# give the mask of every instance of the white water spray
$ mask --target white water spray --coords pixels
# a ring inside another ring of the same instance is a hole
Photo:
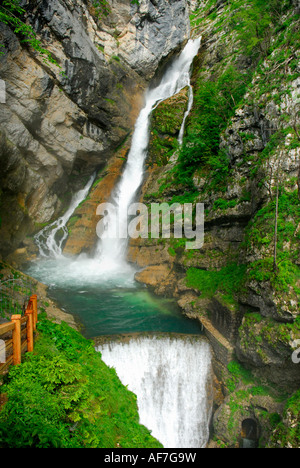
[[[211,357],[209,345],[204,338],[160,337],[139,337],[126,342],[116,342],[102,345],[97,348],[101,353],[103,361],[108,365],[115,368],[121,382],[137,395],[137,400],[141,424],[145,425],[151,431],[153,436],[160,441],[165,448],[205,448],[209,438],[209,426],[211,414]]]
[[[115,205],[117,209],[107,215],[107,228],[98,244],[97,255],[101,263],[109,270],[119,269],[121,264],[125,262],[128,239],[126,235],[127,231],[128,215],[128,207],[134,200],[137,192],[142,183],[144,174],[144,165],[147,154],[147,150],[149,142],[149,136],[150,116],[152,111],[159,103],[176,94],[182,89],[188,85],[191,90],[190,81],[190,70],[192,62],[198,51],[200,46],[201,38],[189,41],[179,56],[174,60],[172,64],[165,73],[159,85],[154,88],[147,91],[145,98],[145,106],[141,111],[137,120],[132,140],[132,143],[125,169],[119,184],[114,191],[111,202]],[[184,128],[184,124],[187,114],[186,112],[182,127],[180,137],[182,139]],[[189,106],[188,113],[192,105],[192,92],[190,92]]]
[[[67,223],[78,206],[86,197],[95,179],[95,174],[93,174],[83,189],[79,191],[73,196],[69,207],[65,214],[49,225],[44,228],[35,235],[35,242],[39,248],[39,252],[42,257],[52,257],[57,258],[62,256],[62,248],[68,235]]]

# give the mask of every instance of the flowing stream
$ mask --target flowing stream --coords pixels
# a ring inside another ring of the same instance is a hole
[[[144,106],[136,122],[131,148],[123,174],[112,195],[112,202],[117,209],[109,213],[106,229],[98,243],[94,259],[82,254],[76,258],[68,258],[63,255],[63,248],[67,235],[66,225],[78,205],[87,196],[94,179],[93,175],[87,185],[72,200],[70,207],[64,215],[36,235],[36,241],[40,251],[40,259],[29,266],[28,273],[49,286],[48,292],[64,310],[79,318],[84,327],[83,334],[88,338],[104,335],[135,334],[144,333],[124,343],[117,340],[98,347],[105,363],[116,368],[121,381],[137,394],[141,423],[147,426],[165,447],[205,447],[209,436],[210,404],[210,367],[211,359],[209,345],[201,334],[199,322],[185,318],[174,301],[155,297],[144,287],[136,283],[134,277],[137,269],[126,261],[128,238],[117,233],[126,231],[128,220],[128,207],[134,201],[144,176],[144,167],[149,139],[149,126],[151,112],[159,103],[177,93],[187,85],[190,89],[188,106],[179,137],[181,143],[186,118],[191,108],[193,97],[190,81],[190,70],[192,61],[199,49],[200,39],[189,41],[182,52],[167,69],[159,84],[146,92]],[[145,332],[155,333],[150,337],[144,336]],[[163,332],[163,338],[154,335]]]

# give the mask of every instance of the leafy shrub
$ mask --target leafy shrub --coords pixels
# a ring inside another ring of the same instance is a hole
[[[41,41],[37,39],[37,36],[33,29],[30,25],[25,22],[24,17],[26,12],[22,6],[20,0],[2,0],[0,7],[0,22],[10,26],[16,34],[17,34],[22,38],[22,42],[29,44],[33,49],[40,53],[43,58],[44,62],[52,63],[59,66],[57,62],[53,57],[49,51],[43,48]],[[1,48],[5,45],[0,44]],[[1,54],[4,52],[0,52],[0,56]]]
[[[175,169],[175,177],[178,183],[182,183],[192,188],[193,186],[192,177],[195,171],[202,163],[213,173],[212,179],[215,185],[224,184],[229,171],[229,161],[224,151],[220,150],[220,137],[229,119],[233,115],[237,104],[244,95],[249,77],[235,68],[234,66],[230,66],[214,81],[203,81],[202,76],[199,80],[196,86],[194,100],[194,110],[190,124],[187,128],[187,133],[178,160],[178,164]]]
[[[96,352],[92,343],[65,324],[57,325],[39,315],[38,336],[34,352],[26,354],[26,360],[19,366],[12,367],[1,390],[7,396],[7,401],[0,412],[0,448],[57,448],[142,447],[161,447],[145,427],[140,425],[135,396],[122,385],[114,370],[107,367],[102,360],[100,353]]]

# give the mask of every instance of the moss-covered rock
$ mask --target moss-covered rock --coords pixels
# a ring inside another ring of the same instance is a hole
[[[185,87],[180,92],[159,104],[154,110],[151,117],[151,131],[149,143],[149,149],[147,161],[148,165],[151,166],[155,164],[159,166],[165,166],[168,162],[170,158],[178,147],[178,138],[185,113],[187,109],[189,87]]]

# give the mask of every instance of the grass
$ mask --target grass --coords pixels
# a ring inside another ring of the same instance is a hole
[[[217,292],[222,292],[227,296],[228,300],[233,301],[235,295],[241,288],[243,284],[247,267],[244,265],[231,264],[219,270],[212,270],[208,271],[195,268],[188,268],[187,273],[186,282],[187,286],[195,288],[201,292],[201,296],[210,298]]]

